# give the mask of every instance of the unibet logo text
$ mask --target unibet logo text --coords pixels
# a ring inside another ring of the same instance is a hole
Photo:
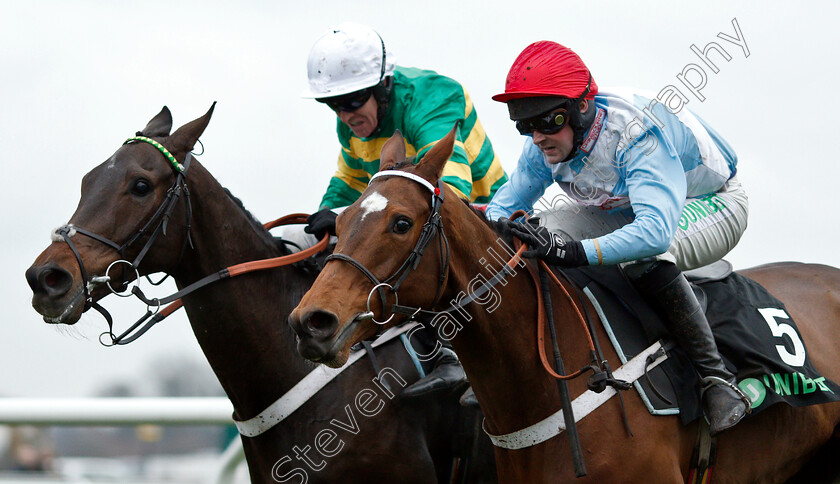
[[[756,408],[762,404],[766,396],[768,390],[780,396],[797,395],[805,395],[818,391],[834,393],[825,383],[825,377],[813,378],[809,378],[801,373],[794,372],[792,373],[775,373],[762,375],[761,379],[753,378],[747,378],[741,381],[738,385],[750,399],[752,408]]]

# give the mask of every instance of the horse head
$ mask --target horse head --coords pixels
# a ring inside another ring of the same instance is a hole
[[[434,145],[417,165],[406,158],[403,136],[398,132],[387,141],[382,148],[380,170],[372,179],[360,198],[338,216],[336,226],[338,241],[333,254],[313,285],[289,317],[289,322],[299,337],[298,350],[305,358],[337,367],[345,362],[354,343],[375,336],[378,332],[403,320],[405,315],[395,316],[392,310],[395,304],[431,308],[440,298],[450,274],[449,266],[442,263],[448,258],[448,244],[441,229],[441,204],[436,203],[448,198],[458,203],[446,204],[467,209],[458,199],[454,192],[440,181],[444,165],[452,154],[455,138],[454,130]]]
[[[187,156],[207,126],[212,115],[215,103],[205,115],[183,126],[170,135],[173,117],[166,106],[134,137],[129,139],[109,158],[84,176],[78,207],[68,223],[53,232],[51,245],[40,254],[25,274],[33,293],[32,305],[48,323],[75,324],[86,309],[109,293],[108,286],[118,291],[140,275],[172,270],[189,241],[189,201],[185,178]]]

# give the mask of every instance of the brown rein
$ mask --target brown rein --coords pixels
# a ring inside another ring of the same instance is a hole
[[[327,234],[315,245],[292,254],[273,258],[246,262],[227,267],[229,277],[234,277],[240,275],[256,271],[280,267],[298,262],[308,258],[326,249],[329,241],[329,235]],[[266,230],[285,225],[306,223],[307,214],[299,213],[284,216],[263,225]],[[160,314],[158,321],[165,318],[181,307],[183,303],[181,299],[177,299],[160,310]]]
[[[584,371],[589,369],[589,367],[584,367],[569,375],[560,375],[555,372],[551,366],[547,358],[545,348],[545,328],[547,320],[542,292],[538,277],[533,270],[528,270],[535,283],[538,298],[538,327],[537,331],[539,355],[543,365],[546,370],[552,377],[562,380],[569,380],[581,375]],[[542,267],[550,276],[557,286],[561,288],[565,296],[575,310],[579,320],[584,329],[590,351],[595,351],[593,340],[586,323],[585,319],[575,301],[571,296],[565,287],[550,269],[548,265],[543,261],[538,261]]]
[[[538,317],[537,332],[537,341],[539,356],[545,370],[554,378],[560,380],[570,380],[583,374],[589,367],[582,368],[568,375],[559,375],[553,368],[547,358],[545,347],[545,329],[547,322],[547,318],[542,290],[538,275],[532,267],[528,265],[528,272],[534,282],[537,295]],[[538,260],[539,264],[550,276],[555,283],[563,292],[566,298],[574,309],[586,335],[590,351],[594,354],[595,350],[594,343],[585,319],[576,302],[550,268],[544,261]],[[517,239],[514,241],[520,245],[517,251],[507,264],[512,269],[521,259],[521,255],[528,246]],[[510,215],[512,220],[524,215],[524,212],[520,211]]]

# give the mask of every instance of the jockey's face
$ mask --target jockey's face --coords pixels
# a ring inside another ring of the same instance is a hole
[[[552,134],[545,134],[535,130],[532,135],[534,144],[542,151],[547,162],[551,164],[556,164],[561,162],[566,159],[573,146],[573,140],[574,134],[572,128],[567,124],[559,132]]]
[[[339,111],[337,115],[353,132],[357,136],[361,138],[368,137],[373,133],[377,126],[377,118],[378,104],[372,95],[363,106],[354,111]]]
[[[547,162],[551,164],[557,164],[562,162],[566,159],[573,148],[574,131],[567,122],[566,125],[558,132],[551,134],[546,134],[536,130],[531,133],[534,143],[543,153]],[[583,100],[580,105],[581,112],[585,112],[587,108],[587,101]]]

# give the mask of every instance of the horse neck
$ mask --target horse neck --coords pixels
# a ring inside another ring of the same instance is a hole
[[[488,421],[492,433],[508,433],[538,422],[561,407],[556,382],[541,365],[537,343],[537,300],[535,287],[527,268],[516,266],[514,275],[508,276],[505,284],[497,284],[484,299],[485,303],[473,302],[466,307],[471,319],[467,321],[463,313],[454,315],[463,326],[451,343],[461,360]],[[509,260],[514,250],[477,217],[465,212],[458,219],[458,238],[450,237],[451,251],[450,277],[441,306],[446,307],[455,301],[459,293],[470,293],[503,267],[499,259]],[[553,287],[552,292],[559,343],[565,366],[573,371],[587,364],[587,354],[583,331],[572,317],[574,310],[569,300]],[[571,383],[573,396],[582,392],[585,382],[580,378]],[[547,353],[551,359],[552,351],[547,347]],[[475,223],[466,223],[471,216]]]
[[[215,282],[185,297],[184,303],[192,328],[205,355],[236,410],[238,419],[249,418],[261,411],[311,370],[311,365],[297,354],[294,335],[286,323],[286,318],[315,278],[294,267],[283,267],[267,271],[261,271]],[[194,248],[187,250],[175,276],[178,287],[183,287],[203,277],[235,264],[274,257],[281,255],[271,237],[253,222],[243,209],[237,205],[219,184],[199,163],[190,168],[189,187],[193,212],[191,232]]]

